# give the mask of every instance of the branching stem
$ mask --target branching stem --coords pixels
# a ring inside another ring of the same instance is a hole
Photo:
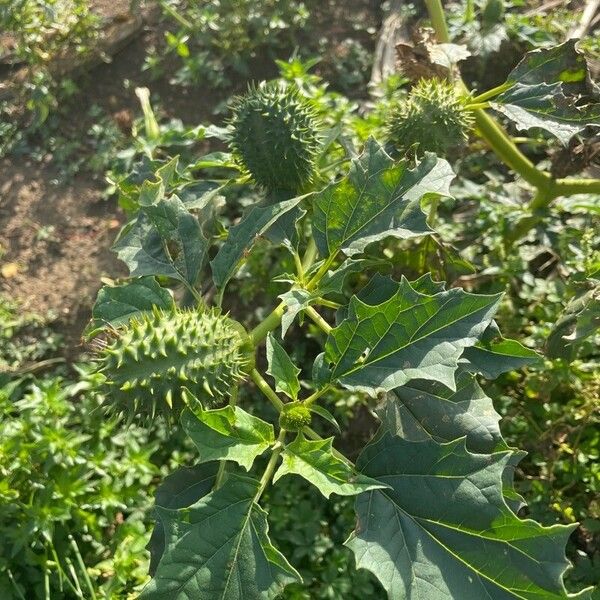
[[[538,190],[529,204],[529,210],[532,216],[522,219],[510,236],[512,243],[527,233],[539,220],[539,212],[546,207],[557,197],[583,193],[600,193],[600,180],[592,179],[568,179],[554,180],[550,174],[536,167],[517,147],[511,138],[494,119],[478,107],[474,111],[478,131],[502,161]],[[446,43],[450,41],[443,7],[441,0],[424,0],[433,27],[439,42]],[[480,94],[471,100],[471,108],[492,98],[512,87],[513,83],[509,82]],[[458,85],[463,91],[468,92],[463,80],[459,80]]]
[[[272,453],[266,468],[261,479],[259,488],[254,498],[254,502],[257,503],[272,479],[279,458],[285,446],[284,443],[285,442],[286,430],[281,428],[278,437],[272,449]]]
[[[332,328],[318,312],[311,306],[309,306],[304,311],[322,331],[327,334],[331,333]]]

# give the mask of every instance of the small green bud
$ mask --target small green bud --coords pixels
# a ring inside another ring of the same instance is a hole
[[[310,182],[314,174],[317,155],[321,144],[319,135],[320,123],[309,100],[303,97],[295,86],[263,82],[235,100],[232,108],[233,114],[230,123],[232,127],[230,146],[235,157],[250,174],[257,183],[269,191],[282,191],[294,194]]]
[[[473,122],[472,114],[466,108],[465,100],[459,96],[451,83],[435,79],[419,81],[412,89],[407,99],[397,103],[392,109],[388,129],[389,142],[405,155],[414,150],[420,158],[426,152],[432,152],[442,157],[448,156],[449,152],[465,144]]]
[[[305,427],[310,425],[311,421],[311,410],[303,403],[298,401],[285,404],[283,407],[279,420],[280,427],[289,431],[300,431]]]

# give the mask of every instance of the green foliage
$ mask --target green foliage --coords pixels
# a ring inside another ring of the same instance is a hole
[[[259,418],[249,414],[237,406],[229,406],[212,410],[204,410],[198,405],[194,412],[187,411],[182,415],[181,422],[183,428],[197,447],[199,454],[199,462],[207,462],[223,459],[235,462],[249,471],[252,467],[255,458],[261,455],[274,443],[275,439],[273,426]]]
[[[0,589],[7,600],[27,598],[75,598],[79,588],[89,598],[94,591],[103,597],[122,597],[140,587],[146,579],[147,561],[143,548],[147,538],[142,519],[144,508],[150,504],[151,483],[160,470],[151,460],[165,440],[164,431],[148,432],[133,426],[124,432],[117,422],[104,419],[96,400],[88,394],[73,396],[74,388],[59,377],[24,384],[0,387],[0,453],[2,468],[2,483],[0,487]]]
[[[432,152],[442,157],[447,157],[451,152],[461,148],[468,140],[469,132],[473,125],[473,119],[471,113],[467,111],[465,99],[458,95],[453,83],[432,79],[422,79],[412,88],[407,98],[398,101],[391,112],[387,134],[390,142],[398,152],[406,154],[413,152],[422,157],[426,152]]]
[[[10,372],[24,365],[38,361],[46,357],[48,353],[54,351],[61,344],[61,336],[48,327],[44,319],[37,315],[19,311],[17,306],[0,294],[0,373]]]
[[[565,144],[576,134],[589,125],[600,125],[600,108],[593,98],[595,91],[589,79],[587,62],[583,54],[576,49],[574,39],[549,49],[540,49],[528,53],[509,75],[507,82],[508,89],[494,99],[492,106],[513,120],[519,129],[526,130],[536,127],[546,129]]]
[[[256,480],[231,474],[226,483],[188,508],[180,510],[158,509],[158,513],[166,532],[166,544],[165,553],[160,561],[154,578],[141,595],[141,599],[166,598],[189,596],[199,599],[234,598],[241,600],[246,598],[269,599],[275,598],[287,584],[300,580],[300,576],[286,560],[284,556],[272,546],[268,536],[266,514],[255,502],[260,483]],[[215,572],[223,574],[215,579]]]
[[[390,489],[369,492],[357,500],[357,511],[360,528],[347,542],[357,557],[358,565],[371,570],[379,579],[391,598],[402,598],[416,593],[453,598],[477,599],[486,596],[494,598],[517,594],[525,598],[566,598],[566,593],[561,576],[568,565],[562,549],[573,527],[555,526],[547,529],[530,520],[521,520],[511,511],[502,494],[502,475],[510,460],[510,452],[481,455],[469,453],[461,439],[444,444],[429,441],[414,443],[386,433],[380,439],[366,447],[357,464],[363,472],[389,485]],[[590,597],[584,592],[576,597]],[[518,539],[513,532],[521,531]]]
[[[257,54],[293,48],[295,36],[306,26],[310,13],[305,3],[276,0],[259,1],[255,0],[218,0],[210,2],[197,2],[186,0],[164,0],[161,4],[162,13],[169,27],[165,35],[168,51],[182,63],[172,78],[172,83],[180,85],[204,84],[208,81],[211,86],[221,87],[230,83],[233,78],[240,75],[248,75],[250,64]],[[162,61],[158,52],[148,56],[146,67],[157,73],[161,73]]]
[[[69,54],[80,56],[89,51],[89,47],[97,34],[98,18],[91,12],[88,0],[9,0],[0,10],[0,30],[11,36],[13,43],[14,62],[23,64],[27,72],[19,91],[19,98],[33,114],[36,125],[42,124],[48,117],[51,111],[57,107],[61,98],[68,93],[73,83],[68,79],[57,80],[54,74],[53,62]]]
[[[158,413],[179,415],[185,406],[197,406],[198,402],[185,393],[186,388],[209,404],[222,404],[235,386],[246,377],[253,362],[250,342],[241,325],[214,310],[164,310],[154,307],[152,312],[143,312],[129,319],[127,324],[111,332],[111,341],[99,349],[97,370],[101,377],[103,388],[110,402],[109,408],[118,414],[124,413],[131,418],[153,418]]]
[[[544,526],[516,515],[525,505],[514,479],[523,454],[511,448],[499,429],[500,416],[479,381],[541,366],[540,354],[514,340],[504,338],[495,320],[505,303],[498,287],[476,294],[435,279],[426,269],[433,247],[445,257],[457,252],[445,244],[463,225],[445,221],[443,208],[455,175],[448,163],[419,145],[417,157],[393,159],[372,136],[361,146],[359,130],[370,122],[352,118],[348,106],[340,117],[324,116],[323,144],[316,162],[316,144],[299,170],[297,160],[315,127],[307,121],[327,112],[328,95],[300,61],[279,65],[293,89],[279,82],[259,85],[233,105],[231,155],[215,154],[197,159],[192,167],[173,161],[150,161],[126,186],[131,219],[114,247],[129,267],[133,281],[100,291],[93,327],[103,328],[102,318],[118,329],[133,327],[148,314],[147,336],[155,329],[147,303],[171,306],[172,299],[160,287],[170,282],[184,287],[184,304],[227,303],[242,313],[239,302],[228,300],[248,272],[261,272],[261,280],[274,279],[282,288],[281,302],[249,332],[249,349],[256,353],[266,341],[266,369],[261,358],[243,368],[279,416],[255,401],[242,409],[248,387],[229,381],[219,392],[230,406],[214,409],[202,405],[200,378],[184,373],[196,386],[178,380],[178,367],[170,374],[159,355],[151,360],[158,388],[145,399],[163,398],[174,385],[180,390],[181,425],[198,450],[197,467],[167,479],[157,498],[157,524],[151,545],[154,578],[143,594],[149,598],[175,597],[274,598],[285,589],[301,590],[299,575],[270,536],[264,506],[271,483],[283,487],[296,474],[326,496],[357,496],[358,525],[348,541],[359,566],[373,572],[390,598],[436,593],[436,597],[522,595],[529,597],[566,598],[564,546],[574,526]],[[369,394],[381,426],[355,464],[316,431],[349,426],[345,412],[324,404],[343,389],[354,395]],[[408,102],[442,100],[456,117],[456,130],[427,138],[465,144],[473,115],[488,100],[456,95],[454,86],[432,80],[418,84]],[[213,370],[232,366],[220,354],[228,348],[203,333],[176,356],[176,362],[194,361],[202,340]],[[318,327],[308,329],[312,347],[301,362],[317,354],[310,374],[288,348],[310,319]],[[423,131],[438,133],[450,121],[440,120],[423,116]],[[548,73],[569,56],[565,45],[543,69]],[[198,170],[220,168],[221,179],[198,179]],[[125,370],[119,388],[136,385],[140,376]],[[582,316],[581,327],[594,336],[594,319]],[[236,158],[253,177],[235,170],[231,157]],[[288,349],[272,333],[281,325]],[[296,135],[290,133],[300,112],[302,122]],[[179,344],[191,329],[184,326],[176,337]],[[170,339],[163,330],[155,332],[157,342]],[[450,278],[443,263],[437,278]],[[267,255],[274,261],[254,271]],[[136,351],[128,339],[124,345],[132,355]],[[275,380],[273,390],[261,372]],[[589,597],[588,590],[571,597]]]
[[[249,90],[234,102],[232,109],[233,114],[231,121],[232,132],[230,146],[233,153],[258,184],[273,193],[281,192],[294,194],[310,183],[315,169],[316,156],[319,149],[319,132],[320,126],[313,108],[297,89],[279,84],[263,84]]]

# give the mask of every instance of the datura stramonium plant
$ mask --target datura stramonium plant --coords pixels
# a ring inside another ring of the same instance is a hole
[[[163,310],[156,308],[151,312],[143,313],[131,319],[126,326],[116,330],[112,342],[99,351],[98,370],[104,377],[103,385],[107,400],[114,412],[141,419],[153,418],[157,413],[177,417],[185,405],[185,389],[208,405],[222,406],[230,396],[231,390],[246,378],[254,363],[254,351],[251,339],[240,324],[216,310],[189,310],[179,309]]]
[[[441,156],[447,156],[450,151],[465,144],[473,124],[472,113],[466,109],[466,101],[457,92],[453,84],[443,80],[433,79],[426,80],[422,79],[414,86],[406,99],[399,102],[392,108],[388,130],[389,141],[395,148],[403,153],[415,152],[420,157],[429,151]]]
[[[315,169],[316,156],[321,146],[320,135],[321,125],[311,102],[302,96],[295,86],[263,82],[235,100],[232,107],[233,115],[230,122],[232,129],[230,144],[233,153],[241,164],[250,174],[255,182],[270,192],[280,191],[295,194],[311,182]]]

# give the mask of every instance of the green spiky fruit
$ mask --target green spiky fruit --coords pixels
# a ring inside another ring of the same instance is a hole
[[[400,151],[406,154],[414,150],[418,156],[423,156],[425,152],[431,152],[443,157],[448,155],[451,150],[456,149],[465,144],[473,124],[472,113],[466,109],[466,101],[457,94],[453,85],[445,81],[433,79],[419,81],[412,89],[407,99],[393,107],[388,130],[389,141]]]
[[[257,183],[269,191],[281,191],[295,194],[311,181],[315,168],[316,157],[320,146],[320,124],[315,112],[309,101],[302,97],[296,87],[264,82],[250,89],[247,94],[236,99],[233,105],[233,115],[230,123],[232,127],[230,145],[232,152]]]
[[[107,400],[115,411],[132,417],[151,418],[157,413],[177,416],[186,404],[185,388],[204,404],[215,406],[223,404],[233,389],[252,370],[254,358],[253,345],[248,335],[240,324],[214,310],[205,311],[174,309],[166,311],[154,308],[153,312],[144,313],[131,319],[126,326],[117,330],[112,342],[98,352],[98,369],[105,379],[103,385]]]
[[[301,402],[292,402],[284,405],[280,414],[279,423],[281,428],[290,431],[300,431],[311,423],[311,412],[309,408]]]

